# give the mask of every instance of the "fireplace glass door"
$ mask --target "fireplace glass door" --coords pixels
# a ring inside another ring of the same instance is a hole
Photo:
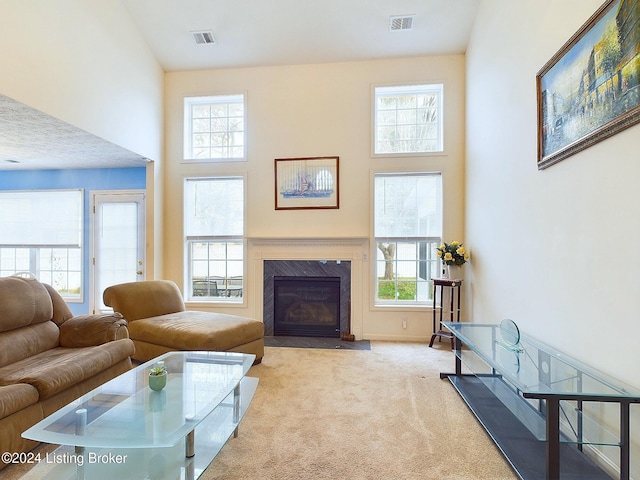
[[[340,337],[340,277],[274,277],[274,334],[288,336],[329,337]]]

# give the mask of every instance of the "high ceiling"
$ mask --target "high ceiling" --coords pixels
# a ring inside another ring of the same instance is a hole
[[[458,54],[465,52],[480,0],[189,0],[188,0],[122,0],[165,71],[246,66],[337,62],[425,55]],[[390,18],[412,16],[412,28],[390,32]],[[211,32],[215,43],[196,45],[192,32]]]
[[[480,0],[155,0],[121,0],[160,64],[165,71],[352,61],[429,55],[458,54],[465,52]],[[45,169],[143,166],[145,160],[138,155],[6,97],[0,96],[0,170],[19,169]],[[211,39],[214,43],[196,44],[194,32]],[[33,135],[36,129],[23,127],[33,122],[41,127],[39,135]],[[391,30],[392,23],[399,30]]]

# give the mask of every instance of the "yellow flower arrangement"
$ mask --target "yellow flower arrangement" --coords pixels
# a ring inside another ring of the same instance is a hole
[[[442,260],[443,264],[450,265],[462,265],[468,261],[470,257],[463,244],[455,240],[449,243],[444,242],[437,248],[436,255]]]

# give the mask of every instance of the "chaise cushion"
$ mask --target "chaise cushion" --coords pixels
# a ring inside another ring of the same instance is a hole
[[[95,347],[77,348],[66,348],[62,347],[51,349],[31,357],[0,368],[0,385],[8,385],[20,383],[30,384],[38,390],[40,401],[58,393],[111,367],[134,353],[134,346],[132,341],[128,339],[122,339]]]
[[[130,338],[153,344],[162,345],[178,350],[193,350],[224,351],[263,338],[264,332],[264,325],[261,321],[234,315],[197,311],[185,311],[133,321],[128,324]]]

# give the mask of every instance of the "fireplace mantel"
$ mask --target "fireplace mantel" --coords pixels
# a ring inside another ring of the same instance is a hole
[[[247,237],[248,242],[256,247],[265,246],[288,246],[292,245],[297,246],[359,246],[361,247],[367,244],[369,239],[366,237],[305,237]]]
[[[359,260],[367,258],[368,238],[360,237],[300,238],[287,237],[277,238],[271,238],[249,237],[248,242],[252,257],[267,260],[323,259],[330,260]]]

